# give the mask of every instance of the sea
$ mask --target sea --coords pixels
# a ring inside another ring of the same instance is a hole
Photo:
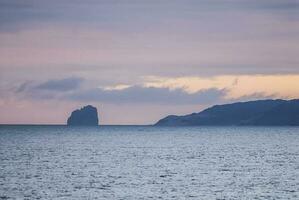
[[[222,200],[227,199],[242,200],[265,199],[269,200],[284,199],[299,199],[299,127],[166,127],[144,126],[109,126],[87,127],[49,126],[27,126],[0,125],[0,199],[77,199],[148,200],[171,199]]]

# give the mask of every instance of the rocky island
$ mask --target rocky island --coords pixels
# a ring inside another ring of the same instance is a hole
[[[299,126],[299,100],[263,100],[244,102],[239,102],[230,104],[220,105],[216,105],[206,109],[201,112],[182,116],[171,115],[164,118],[158,121],[155,125],[160,126],[201,126],[205,125],[210,126],[239,126],[243,125],[254,126]]]
[[[87,105],[80,109],[78,109],[72,112],[70,117],[69,117],[67,121],[67,125],[78,126],[98,126],[99,121],[98,118],[97,108],[90,105]]]

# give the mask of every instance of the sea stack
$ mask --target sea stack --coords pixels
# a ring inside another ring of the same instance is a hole
[[[67,125],[76,126],[98,126],[98,117],[97,108],[90,105],[87,105],[80,109],[78,109],[72,112],[70,117],[69,117],[67,121]]]

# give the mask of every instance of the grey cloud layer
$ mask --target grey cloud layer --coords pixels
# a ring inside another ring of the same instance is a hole
[[[17,88],[16,93],[26,98],[37,99],[58,99],[79,102],[102,102],[114,104],[142,104],[146,103],[153,104],[168,104],[177,105],[200,104],[208,104],[220,102],[222,101],[226,91],[212,88],[211,89],[203,90],[193,94],[190,94],[181,89],[171,90],[166,88],[143,87],[138,85],[120,90],[107,90],[99,88],[81,88],[83,81],[81,78],[73,77],[72,78],[49,80],[38,84],[30,81],[23,83]]]
[[[66,98],[70,98],[69,99],[88,102],[88,101],[101,102],[133,104],[137,103],[162,104],[174,104],[172,105],[181,104],[207,104],[220,102],[225,94],[225,90],[210,89],[197,92],[193,94],[189,94],[182,90],[181,89],[171,90],[164,88],[152,88],[154,87],[147,88],[138,86],[134,86],[126,89],[109,91],[110,90],[94,89],[88,90],[77,93],[72,94]]]
[[[245,101],[259,99],[275,98],[275,94],[271,95],[267,95],[263,93],[256,93],[249,95],[240,97],[236,99],[226,99],[225,96],[227,95],[228,89],[220,89],[212,88],[201,90],[195,93],[188,93],[182,89],[176,89],[149,87],[144,87],[140,85],[134,85],[124,89],[119,89],[109,90],[101,88],[91,87],[84,87],[84,83],[82,78],[74,77],[69,78],[49,80],[41,83],[33,83],[33,81],[28,81],[22,84],[17,88],[16,93],[26,98],[35,99],[47,99],[62,100],[76,102],[93,102],[115,104],[136,104],[171,105],[210,105],[220,103],[225,103],[233,101]]]
[[[54,91],[68,91],[78,89],[81,84],[83,81],[83,79],[81,78],[73,77],[71,78],[61,79],[51,80],[47,81],[36,86],[35,85],[35,89],[47,90]]]
[[[67,94],[74,91],[79,90],[84,80],[84,79],[77,77],[68,77],[70,78],[48,80],[43,82],[30,81],[26,81],[14,89],[14,94],[20,98],[31,99],[41,100],[48,99],[59,99],[66,95]]]

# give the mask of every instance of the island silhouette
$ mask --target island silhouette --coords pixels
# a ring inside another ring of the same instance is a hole
[[[92,106],[93,105],[87,105],[80,109],[78,109],[72,112],[70,116],[67,120],[67,125],[76,126],[98,126],[99,123],[98,116],[97,108]]]
[[[276,100],[262,100],[243,102],[231,103],[233,104],[216,105],[206,109],[201,112],[182,116],[170,115],[158,121],[155,125],[158,126],[201,126],[205,125],[210,126],[240,126],[244,125],[253,126],[295,126],[299,125],[299,99],[291,100],[284,100],[278,99]]]
[[[289,100],[276,99],[276,100],[268,99],[270,100],[261,100],[242,102],[230,103],[232,104],[215,105],[197,113],[188,114],[183,116],[171,115],[161,119],[153,125],[158,126],[246,126],[299,126],[299,99]],[[97,108],[91,105],[88,105],[73,111],[67,121],[67,125],[74,126],[98,126],[99,124]]]

